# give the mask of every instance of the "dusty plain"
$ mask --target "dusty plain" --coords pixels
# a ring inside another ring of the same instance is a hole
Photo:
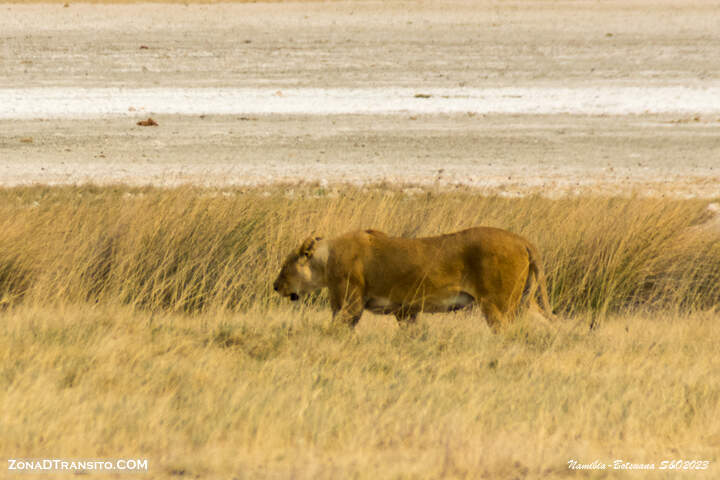
[[[24,2],[0,5],[0,87],[256,87],[260,88],[323,87],[449,87],[586,87],[606,85],[639,86],[711,86],[720,83],[720,8],[710,2],[613,2],[316,2],[191,4],[145,3],[93,4],[65,2],[38,4]],[[96,183],[238,185],[312,181],[360,183],[389,182],[454,185],[459,183],[503,194],[545,193],[551,195],[586,191],[713,197],[720,194],[717,160],[720,149],[720,115],[546,116],[510,115],[343,115],[332,117],[263,115],[158,117],[159,128],[141,128],[135,122],[153,113],[139,110],[126,117],[61,120],[0,120],[0,183],[6,185]]]

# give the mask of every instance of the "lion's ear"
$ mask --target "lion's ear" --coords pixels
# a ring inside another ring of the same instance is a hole
[[[312,257],[315,250],[316,244],[318,238],[310,236],[303,242],[300,248],[300,254],[308,258]]]

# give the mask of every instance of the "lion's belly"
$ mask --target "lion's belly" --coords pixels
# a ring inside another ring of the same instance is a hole
[[[476,301],[473,297],[465,292],[461,292],[444,297],[430,300],[423,308],[423,311],[435,313],[460,310],[471,306]]]
[[[389,314],[397,312],[403,309],[408,309],[433,313],[445,312],[459,310],[470,306],[476,301],[473,297],[465,292],[451,293],[445,296],[421,299],[417,299],[411,302],[405,303],[395,302],[386,297],[372,297],[367,300],[365,304],[365,309],[378,314]]]
[[[365,309],[378,314],[390,314],[398,311],[402,308],[402,304],[397,303],[393,302],[388,298],[384,297],[372,297],[367,300],[365,304]]]

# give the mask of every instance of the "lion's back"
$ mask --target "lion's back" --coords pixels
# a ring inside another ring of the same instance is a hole
[[[338,238],[334,256],[337,270],[348,272],[354,271],[360,274],[367,290],[377,295],[387,295],[405,297],[415,294],[421,285],[425,294],[431,294],[437,289],[463,289],[468,282],[478,282],[473,273],[479,272],[491,265],[493,269],[518,269],[517,265],[528,265],[527,243],[523,238],[508,231],[490,227],[476,227],[439,236],[415,238],[392,237],[376,230],[367,230],[351,232]],[[342,275],[337,275],[336,282],[342,282]]]

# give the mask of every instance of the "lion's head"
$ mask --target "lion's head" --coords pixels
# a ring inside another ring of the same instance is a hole
[[[301,246],[289,254],[284,263],[278,276],[273,285],[275,291],[284,297],[288,297],[293,301],[297,301],[301,295],[307,294],[324,286],[324,275],[320,270],[316,256],[316,251],[319,243],[322,239],[318,237],[308,237]]]

